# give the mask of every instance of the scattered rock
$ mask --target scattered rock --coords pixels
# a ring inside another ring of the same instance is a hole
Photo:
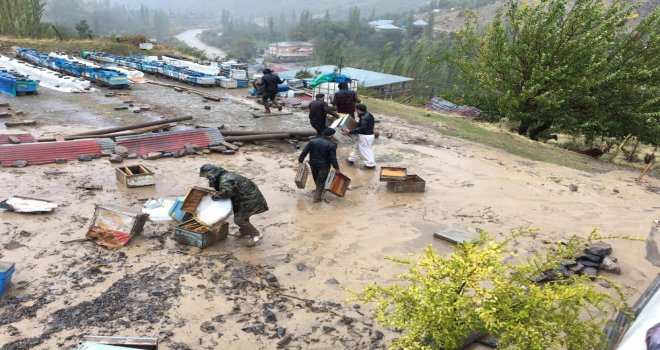
[[[284,337],[284,338],[277,342],[277,348],[281,348],[289,344],[292,339],[292,335],[288,335]]]
[[[124,158],[119,155],[115,154],[112,154],[109,159],[110,163],[117,164],[122,163],[124,159]]]
[[[129,108],[126,106],[121,106],[120,107],[116,107],[113,109],[118,111],[121,110],[126,110]]]
[[[264,317],[266,322],[272,323],[276,323],[277,322],[277,318],[275,314],[270,309],[266,309],[263,311],[263,315]]]
[[[352,324],[355,320],[354,318],[350,317],[344,315],[340,320],[341,323],[347,325],[348,325]]]
[[[209,154],[212,152],[208,149],[203,149],[201,152],[204,154]]]
[[[331,278],[327,280],[326,279],[325,284],[332,285],[339,285],[339,283],[335,278]]]
[[[598,271],[596,267],[584,267],[580,272],[581,274],[589,277],[592,279],[594,279],[597,275]]]
[[[173,156],[174,158],[178,158],[182,157],[186,155],[186,151],[184,150],[180,150],[175,152],[174,151]]]
[[[383,333],[377,330],[375,330],[372,335],[371,338],[371,340],[375,341],[379,341],[379,340],[383,339],[384,335]]]
[[[203,332],[208,334],[216,332],[216,328],[215,327],[211,322],[207,321],[203,323],[202,323],[200,327],[200,330]]]
[[[207,105],[205,105],[204,108],[206,110],[210,110],[211,108],[211,106]]]
[[[563,266],[567,268],[569,268],[577,266],[578,263],[575,261],[565,261],[567,262],[563,262],[562,265]]]
[[[261,323],[257,323],[249,327],[242,328],[243,331],[247,333],[251,333],[256,335],[260,335],[264,333],[265,325]]]
[[[578,258],[579,259],[588,260],[597,263],[601,263],[603,259],[603,256],[596,255],[587,253],[586,254]]]
[[[55,161],[56,164],[65,164],[69,161],[65,158],[56,158]]]
[[[578,190],[578,186],[573,184],[570,184],[569,187],[570,191],[573,192],[577,192]]]
[[[600,268],[602,270],[611,273],[617,274],[621,274],[621,269],[620,267],[612,257],[608,256],[606,256],[601,263]]]
[[[296,264],[296,268],[297,270],[303,272],[301,271],[305,271],[308,267],[303,263],[301,262]]]
[[[242,142],[236,141],[238,142],[233,142],[232,144],[238,147],[241,147],[245,144]]]
[[[20,144],[21,142],[21,141],[18,137],[14,136],[8,136],[8,140],[10,144]]]
[[[12,250],[17,249],[23,247],[25,247],[26,246],[20,243],[21,242],[13,241],[13,240],[5,244],[4,245],[4,249],[8,250]]]
[[[198,155],[201,156],[205,154],[201,151],[197,151],[196,150],[195,155]]]
[[[196,150],[195,151],[195,146],[191,144],[185,144],[184,147],[185,154],[191,155],[195,154]]]
[[[269,283],[273,284],[278,283],[278,281],[277,277],[273,274],[269,272],[265,274],[264,279],[265,280]]]
[[[101,153],[102,157],[109,157],[113,155],[113,152],[110,150],[102,150]]]
[[[139,109],[135,109],[134,108],[133,113],[137,113],[135,114],[140,113],[141,113],[141,110]]]
[[[93,157],[90,155],[80,155],[78,158],[79,161],[85,161],[83,162],[92,161]]]
[[[568,269],[576,273],[579,273],[585,266],[581,264],[579,262],[574,266],[573,266]]]
[[[276,331],[277,335],[281,338],[285,336],[286,332],[286,328],[282,327],[277,327]]]
[[[119,145],[117,145],[116,147],[115,145],[114,153],[115,153],[124,157],[127,155],[128,155],[129,151],[127,147]]]
[[[131,154],[127,154],[125,158],[128,159],[137,159],[138,156],[137,153],[129,153]]]
[[[337,329],[331,326],[323,326],[322,328],[323,332],[327,334],[328,333],[335,332],[336,330]]]
[[[600,256],[606,256],[611,254],[612,252],[612,248],[610,244],[600,241],[601,242],[592,243],[588,244],[587,248],[585,250],[587,253]]]
[[[613,192],[616,193],[620,193],[620,191],[619,190],[615,188],[614,190],[613,188]]]
[[[210,151],[214,153],[221,153],[227,150],[228,149],[224,146],[213,146],[209,148]]]
[[[236,151],[235,150],[231,150],[229,149],[222,152],[222,154],[228,155],[232,155],[236,153]]]
[[[160,152],[151,152],[146,155],[146,159],[151,160],[153,160],[158,159],[162,157],[162,153]]]
[[[600,267],[600,263],[591,261],[584,259],[578,259],[578,263],[586,267],[591,267],[596,268]]]
[[[28,165],[28,161],[22,160],[18,160],[13,163],[13,166],[19,168],[26,167]]]

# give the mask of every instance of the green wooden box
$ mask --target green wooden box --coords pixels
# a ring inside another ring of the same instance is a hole
[[[204,248],[213,245],[227,237],[229,224],[225,223],[216,230],[211,230],[192,219],[191,219],[176,226],[172,234],[172,239],[183,244],[195,246],[200,248]]]

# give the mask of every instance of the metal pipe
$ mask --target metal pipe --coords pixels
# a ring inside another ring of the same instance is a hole
[[[102,135],[123,131],[144,128],[152,126],[160,125],[189,120],[194,118],[191,116],[184,116],[186,117],[181,117],[156,121],[137,124],[127,126],[111,128],[93,131],[75,134],[70,136]]]
[[[277,134],[282,134],[286,133],[292,137],[297,136],[303,137],[316,135],[316,130],[254,130],[226,130],[220,129],[221,134],[224,136],[245,136],[254,135]]]

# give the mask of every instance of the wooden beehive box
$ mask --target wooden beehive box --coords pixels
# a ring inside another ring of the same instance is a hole
[[[351,181],[348,177],[343,174],[339,173],[332,169],[329,174],[325,185],[325,190],[335,195],[340,197],[344,197],[349,185]]]
[[[130,188],[146,186],[155,185],[155,173],[142,165],[135,165],[131,166],[125,166],[116,168],[116,179],[121,183]]]
[[[97,205],[91,224],[87,233],[86,237],[94,241],[98,244],[110,249],[116,249],[126,245],[133,236],[141,233],[149,215],[132,209],[113,204]]]
[[[424,192],[425,190],[425,181],[420,177],[416,175],[407,175],[404,181],[392,181],[387,183],[387,188],[393,192],[397,193]]]
[[[380,172],[380,182],[401,181],[405,181],[407,174],[407,169],[400,167],[381,167]]]
[[[228,223],[224,223],[217,230],[212,230],[204,226],[193,219],[191,219],[182,223],[175,228],[172,235],[172,239],[183,244],[195,246],[200,248],[204,248],[212,245],[226,238],[228,234]]]
[[[304,189],[306,186],[307,181],[309,174],[309,169],[305,163],[300,163],[297,169],[296,175],[294,180],[296,185],[299,189]]]

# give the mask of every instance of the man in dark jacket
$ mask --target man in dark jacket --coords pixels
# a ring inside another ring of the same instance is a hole
[[[282,106],[276,101],[276,97],[279,90],[278,85],[283,83],[280,77],[274,73],[271,69],[266,68],[262,71],[263,73],[262,82],[264,86],[263,91],[262,97],[262,101],[265,107],[266,113],[271,113],[269,104],[271,103],[277,107],[279,112],[282,110]]]
[[[355,112],[356,104],[362,102],[358,99],[356,91],[349,90],[347,82],[342,82],[338,84],[339,90],[334,94],[332,102],[331,102],[336,110],[340,113],[349,114],[353,117],[355,116]]]
[[[208,180],[209,186],[215,189],[212,199],[231,199],[235,224],[240,227],[238,236],[248,235],[251,238],[250,245],[254,245],[260,241],[263,237],[257,229],[249,221],[250,216],[262,213],[268,211],[268,206],[262,194],[254,182],[238,174],[226,170],[218,166],[211,164],[205,164],[200,169],[200,177],[204,177]]]
[[[312,175],[316,186],[313,197],[313,202],[320,202],[324,191],[325,183],[329,173],[331,165],[339,173],[339,166],[336,157],[336,153],[337,145],[330,139],[335,132],[333,128],[325,128],[321,137],[313,138],[305,147],[298,158],[301,164],[309,153],[310,159],[309,163],[312,171]]]
[[[343,135],[359,135],[354,149],[350,154],[348,158],[348,163],[353,166],[360,158],[364,159],[364,169],[370,170],[374,170],[376,166],[375,157],[371,145],[374,140],[374,128],[375,120],[372,114],[367,111],[367,107],[363,104],[358,104],[356,108],[359,118],[359,123],[357,127],[350,131],[344,131]]]
[[[337,113],[333,111],[328,104],[324,99],[325,95],[323,94],[316,94],[316,99],[309,104],[309,117],[311,126],[317,131],[317,136],[321,136],[326,126],[327,115],[330,114],[336,118],[341,117]]]

